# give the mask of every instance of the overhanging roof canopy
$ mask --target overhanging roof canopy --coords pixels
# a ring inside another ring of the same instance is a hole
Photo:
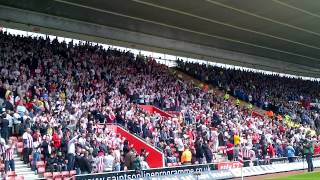
[[[312,0],[271,0],[265,1],[259,0],[140,0],[32,0],[0,0],[2,8],[14,7],[14,14],[0,12],[0,19],[29,24],[45,27],[71,31],[77,33],[89,35],[97,35],[97,33],[86,31],[84,25],[73,29],[67,25],[62,28],[50,21],[31,18],[25,18],[32,15],[53,17],[65,21],[83,22],[95,25],[120,29],[124,32],[135,32],[131,35],[139,36],[140,40],[123,35],[115,36],[117,32],[101,35],[100,37],[140,44],[148,45],[152,47],[199,55],[204,58],[213,57],[224,58],[225,63],[247,66],[255,64],[262,69],[287,72],[294,74],[320,77],[320,1]],[[18,17],[16,10],[27,10],[25,16]],[[171,41],[177,43],[184,42],[181,47],[170,45]],[[229,51],[238,52],[228,56]],[[152,42],[146,38],[152,38]],[[145,38],[143,44],[141,38]]]

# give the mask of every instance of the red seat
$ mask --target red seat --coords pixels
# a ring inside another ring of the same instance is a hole
[[[24,176],[17,176],[16,175],[15,180],[24,180]]]
[[[172,163],[173,166],[178,166],[178,163],[174,162],[176,163]]]
[[[75,170],[71,170],[73,171],[70,171],[70,177],[75,176],[76,175],[76,171]]]
[[[38,173],[41,174],[45,173],[45,167],[43,166],[38,168],[37,169]]]
[[[45,166],[45,162],[43,161],[37,161],[36,163],[36,167],[39,168],[40,167],[44,167]]]
[[[45,172],[43,175],[44,178],[48,179],[49,178],[53,178],[53,176],[51,172]]]
[[[61,177],[61,173],[59,172],[54,172],[52,173],[54,180],[56,178],[60,178]]]
[[[8,180],[15,180],[15,177],[13,176],[9,176],[4,179]]]
[[[70,174],[69,171],[62,171],[61,174],[62,177],[69,177]]]
[[[7,172],[7,176],[10,176],[8,177],[12,176],[16,176],[16,175],[15,171],[9,171]]]

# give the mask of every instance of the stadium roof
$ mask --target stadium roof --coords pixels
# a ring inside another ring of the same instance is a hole
[[[116,41],[126,43],[131,46],[172,52],[178,55],[188,55],[209,60],[262,69],[307,76],[320,77],[320,1],[312,0],[240,0],[115,0],[4,0],[0,0],[0,19],[4,25],[9,22],[29,24],[40,27],[110,39]],[[96,27],[110,28],[93,31]],[[57,17],[60,23],[55,22]],[[67,21],[63,25],[61,21]],[[122,31],[114,31],[118,29]],[[90,30],[85,29],[90,27]]]

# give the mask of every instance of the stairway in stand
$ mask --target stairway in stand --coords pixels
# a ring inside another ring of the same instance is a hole
[[[17,153],[14,154],[15,170],[15,174],[18,176],[23,176],[24,178],[24,180],[34,180],[39,178],[38,175],[36,175],[34,171],[33,172],[29,166],[28,168],[27,164],[24,164],[22,160],[20,158]]]

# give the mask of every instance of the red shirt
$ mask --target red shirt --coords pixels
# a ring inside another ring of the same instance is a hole
[[[58,135],[57,133],[53,133],[52,142],[53,140],[53,145],[55,148],[59,148],[61,145],[61,140]]]
[[[270,157],[274,157],[275,155],[275,150],[272,145],[269,145],[267,149],[268,153]]]
[[[234,145],[233,144],[229,142],[227,145],[227,154],[232,155],[233,153],[233,149]]]

